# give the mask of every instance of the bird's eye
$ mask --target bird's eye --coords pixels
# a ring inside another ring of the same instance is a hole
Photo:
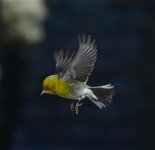
[[[49,91],[53,91],[53,88],[51,87],[48,88]]]

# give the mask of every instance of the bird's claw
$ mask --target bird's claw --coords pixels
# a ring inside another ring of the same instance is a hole
[[[72,102],[71,105],[71,111],[74,111],[75,106],[74,108],[74,102]]]
[[[71,103],[71,111],[72,111],[76,113],[76,116],[79,112],[79,108],[78,107],[83,105],[84,104],[79,102],[81,101],[78,101],[75,105],[74,107],[74,102]]]

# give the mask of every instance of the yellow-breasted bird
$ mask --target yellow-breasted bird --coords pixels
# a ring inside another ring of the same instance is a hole
[[[78,107],[82,105],[81,101],[85,98],[89,99],[96,105],[101,109],[111,103],[113,95],[114,95],[115,91],[114,87],[109,84],[101,86],[93,87],[87,85],[87,81],[94,67],[94,64],[96,60],[97,52],[97,47],[95,43],[95,39],[92,39],[90,35],[87,36],[87,38],[84,34],[83,36],[79,37],[79,47],[77,51],[72,53],[67,52],[69,51],[64,52],[63,50],[57,51],[59,52],[56,51],[54,56],[56,64],[56,73],[55,75],[51,75],[45,78],[43,82],[43,90],[41,94],[42,95],[43,93],[55,95],[69,99],[74,100],[71,105],[71,110],[78,114]]]

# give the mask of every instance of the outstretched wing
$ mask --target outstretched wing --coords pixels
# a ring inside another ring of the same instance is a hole
[[[56,51],[54,54],[54,58],[56,63],[56,72],[57,74],[61,74],[61,76],[65,74],[64,73],[66,72],[68,66],[71,62],[74,56],[74,53],[69,53],[69,51],[64,52],[64,51],[62,48],[60,51]]]
[[[71,67],[73,71],[72,72],[74,73],[75,79],[83,82],[87,80],[91,73],[94,67],[94,64],[96,60],[97,51],[95,43],[95,42],[94,38],[92,41],[90,34],[87,39],[85,35],[81,36],[83,37],[79,37],[79,48],[74,58],[71,63],[70,67]]]
[[[86,38],[85,34],[81,37],[79,37],[79,46],[78,50],[75,54],[73,53],[69,55],[68,52],[64,53],[64,51],[60,51],[60,52],[55,54],[56,68],[56,69],[60,71],[60,77],[65,80],[77,80],[83,82],[87,81],[87,80],[91,73],[94,67],[94,64],[96,60],[97,51],[94,38],[93,41],[90,35]]]

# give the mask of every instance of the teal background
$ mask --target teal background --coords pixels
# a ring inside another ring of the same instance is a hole
[[[154,34],[155,28],[154,21],[155,15],[154,2],[147,0],[138,1],[108,0],[48,0],[47,2],[50,12],[48,17],[44,24],[46,31],[46,37],[41,43],[35,46],[16,45],[12,46],[1,43],[0,52],[0,60],[3,70],[3,77],[0,83],[0,149],[5,150],[37,150],[41,149],[46,150],[77,150],[81,149],[96,150],[153,150],[154,146],[155,133],[154,122],[154,82],[154,53],[155,47]],[[98,47],[98,58],[93,72],[88,82],[89,85],[94,86],[106,84],[110,83],[116,87],[116,94],[111,105],[106,109],[100,110],[91,102],[87,98],[84,102],[84,106],[80,107],[80,112],[78,116],[69,110],[71,101],[56,96],[46,95],[40,96],[42,89],[42,82],[45,77],[55,72],[55,66],[53,56],[54,51],[62,48],[72,51],[77,50],[78,46],[78,41],[77,36],[84,33],[92,35],[96,39]],[[0,38],[4,39],[2,33]]]

